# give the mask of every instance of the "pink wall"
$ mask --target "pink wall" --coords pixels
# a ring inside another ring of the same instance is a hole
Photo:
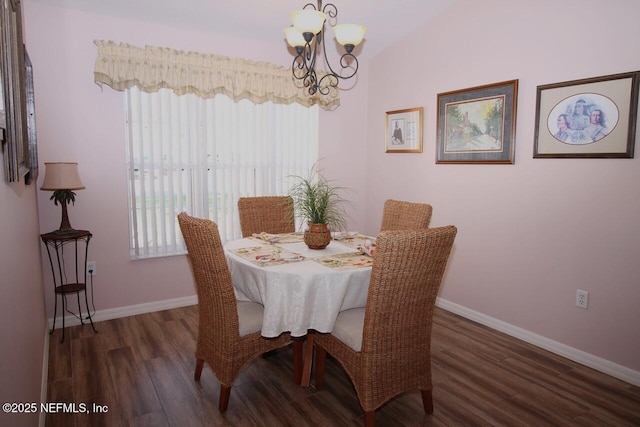
[[[44,306],[40,252],[40,243],[35,192],[35,185],[25,186],[23,182],[8,184],[4,183],[4,166],[0,160],[0,170],[2,182],[0,182],[0,248],[0,312],[2,316],[0,323],[0,402],[38,402],[40,398],[42,380],[44,346],[47,330]],[[37,424],[38,414],[7,414],[3,411],[0,415],[0,426],[21,426]]]
[[[372,60],[369,69],[367,177],[366,185],[367,231],[376,230],[384,200],[390,197],[432,203],[434,210],[432,225],[454,224],[460,228],[440,298],[634,370],[640,370],[640,285],[640,158],[638,145],[635,159],[532,159],[537,85],[632,71],[640,69],[640,29],[636,20],[640,13],[640,3],[622,0],[605,3],[591,0],[516,2],[504,0],[460,0],[436,19]],[[435,165],[437,93],[519,78],[515,165]],[[384,154],[384,111],[420,106],[425,107],[424,148],[423,154]],[[589,309],[575,308],[576,289],[589,291]]]

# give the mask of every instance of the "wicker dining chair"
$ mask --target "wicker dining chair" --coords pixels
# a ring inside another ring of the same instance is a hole
[[[293,200],[290,196],[260,196],[258,197],[241,197],[238,201],[238,207],[242,236],[249,237],[256,233],[266,232],[275,234],[282,233],[290,233],[295,231],[294,207]]]
[[[428,228],[432,214],[432,206],[428,204],[408,202],[389,199],[384,203],[381,231],[390,230],[416,230]]]
[[[425,413],[433,413],[431,366],[431,335],[433,315],[436,298],[457,231],[455,225],[436,228],[418,230],[382,231],[377,239],[377,251],[374,257],[366,307],[346,310],[339,313],[332,332],[328,334],[315,333],[316,357],[316,389],[323,388],[326,353],[331,354],[343,367],[352,381],[365,416],[365,426],[375,426],[375,410],[401,393],[420,389]]]
[[[217,224],[209,220],[192,217],[183,212],[178,215],[178,220],[186,245],[197,290],[199,319],[194,380],[199,382],[205,361],[209,365],[221,384],[219,403],[219,410],[223,412],[227,410],[232,384],[244,367],[257,357],[269,351],[283,347],[293,342],[289,334],[284,334],[276,338],[265,338],[261,336],[263,306],[257,303],[236,300],[231,277],[218,230]],[[301,342],[298,351],[294,351],[294,377],[302,372]]]

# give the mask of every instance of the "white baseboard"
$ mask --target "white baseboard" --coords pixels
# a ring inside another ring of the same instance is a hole
[[[92,319],[94,323],[107,320],[164,310],[197,304],[197,295],[184,297],[154,302],[102,310],[98,310],[93,314]],[[81,324],[80,319],[72,315],[65,316],[65,326],[75,326]],[[56,329],[62,327],[62,322],[59,317],[56,321]],[[48,319],[50,329],[53,326],[54,318]],[[86,324],[90,322],[85,318],[84,323]],[[86,313],[83,314],[86,317]]]
[[[483,314],[441,298],[437,298],[436,304],[438,307],[534,345],[634,385],[640,386],[640,372],[631,369],[547,338]],[[96,311],[93,316],[94,323],[107,320],[197,304],[197,295],[192,296],[141,304],[111,309]],[[65,326],[74,326],[80,324],[80,320],[74,316],[66,316],[65,321]],[[55,327],[61,327],[61,322],[59,318]],[[49,319],[49,329],[53,324],[53,319]],[[47,332],[46,346],[48,356],[48,334]],[[43,380],[46,394],[46,375]]]
[[[566,345],[549,339],[526,330],[485,315],[465,307],[440,298],[436,300],[436,306],[471,320],[549,351],[634,385],[640,386],[640,372],[631,369]]]

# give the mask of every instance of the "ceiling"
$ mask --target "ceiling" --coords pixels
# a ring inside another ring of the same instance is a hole
[[[285,44],[283,29],[290,24],[289,13],[294,10],[302,8],[309,0],[177,0],[33,0],[61,7],[99,13],[124,18],[176,27],[224,34],[240,38],[256,40],[281,40]],[[358,23],[367,26],[364,46],[359,56],[368,57],[376,54],[441,12],[457,0],[332,0],[338,10],[338,23]]]

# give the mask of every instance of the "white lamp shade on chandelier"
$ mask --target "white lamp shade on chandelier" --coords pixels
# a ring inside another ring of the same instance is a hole
[[[366,27],[362,25],[354,24],[338,24],[333,27],[335,34],[338,43],[344,46],[347,45],[351,45],[355,46],[361,43],[364,37],[366,31]]]
[[[291,26],[286,28],[285,27],[285,31],[287,42],[291,47],[300,47],[305,46],[306,42],[302,33],[294,27]]]
[[[309,33],[316,34],[322,30],[326,17],[325,13],[315,10],[307,10],[303,9],[301,10],[297,10],[291,13],[291,18],[294,28],[303,34],[308,32]]]
[[[351,45],[356,46],[361,43],[364,37],[367,28],[363,25],[355,24],[338,24],[333,27],[336,39],[340,45]],[[302,31],[297,26],[291,26],[286,28],[285,27],[286,40],[291,47],[301,47],[305,45],[306,41]],[[315,32],[311,31],[306,31],[315,35],[319,30]],[[303,11],[295,11],[299,13]]]

